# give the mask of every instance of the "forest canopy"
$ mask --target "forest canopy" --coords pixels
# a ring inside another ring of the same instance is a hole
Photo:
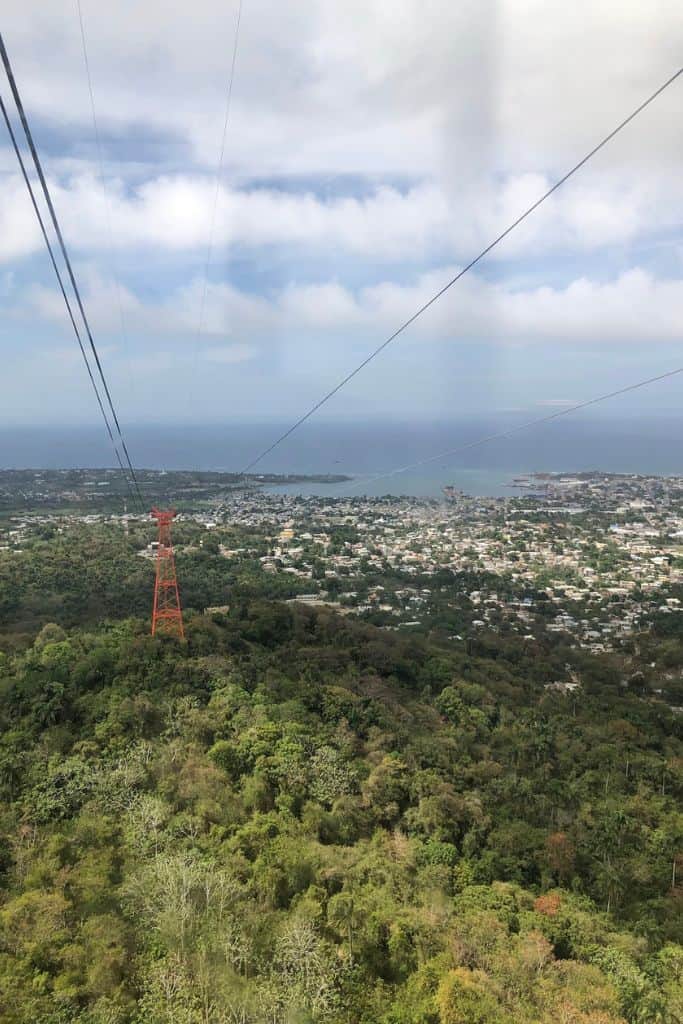
[[[210,1024],[295,1021],[379,1024],[674,1024],[682,1019],[683,935],[680,882],[681,719],[663,702],[623,684],[616,664],[581,654],[579,689],[569,694],[546,687],[568,655],[491,636],[458,648],[429,633],[401,635],[331,611],[278,601],[256,569],[224,565],[221,585],[231,599],[224,612],[204,615],[199,610],[219,568],[210,551],[188,560],[188,591],[198,590],[184,643],[150,638],[144,618],[122,618],[122,597],[105,583],[116,558],[131,561],[125,585],[141,606],[150,568],[116,539],[109,548],[83,533],[92,555],[72,563],[53,544],[49,563],[27,550],[23,570],[4,594],[0,671],[0,1018],[8,1024]],[[46,621],[54,593],[61,595],[56,621]],[[98,584],[108,618],[93,613]]]

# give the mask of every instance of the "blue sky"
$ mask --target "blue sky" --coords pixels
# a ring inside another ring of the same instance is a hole
[[[202,336],[197,334],[236,12],[235,4],[200,0],[177,11],[161,0],[81,1],[104,161],[98,164],[77,12],[73,0],[4,0],[3,31],[44,161],[114,396],[124,422],[263,420],[284,421],[307,409],[676,68],[683,50],[683,9],[679,3],[601,0],[578,9],[539,0],[483,0],[475,5],[433,0],[301,0],[295,6],[245,0]],[[334,420],[381,417],[427,420],[513,409],[534,411],[587,398],[679,365],[683,299],[683,180],[681,176],[683,83],[679,81],[474,273],[458,284],[320,414]],[[97,411],[7,140],[0,136],[0,423],[94,423]],[[615,404],[614,415],[678,409],[682,382],[675,381]]]

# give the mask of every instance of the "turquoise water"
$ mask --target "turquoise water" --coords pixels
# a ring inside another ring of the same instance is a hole
[[[502,496],[520,493],[509,485],[514,477],[521,475],[523,471],[511,472],[506,469],[454,469],[439,470],[416,470],[376,480],[359,475],[351,481],[335,485],[315,484],[294,484],[270,489],[275,492],[308,495],[351,496],[381,496],[386,494],[431,497],[443,497],[442,487],[450,485],[471,495],[484,496]]]

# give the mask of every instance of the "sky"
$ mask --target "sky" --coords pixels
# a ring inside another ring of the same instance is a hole
[[[678,0],[602,0],[570,5],[554,0],[299,0],[244,0],[222,174],[217,175],[238,9],[234,0],[201,0],[175,5],[155,0],[81,1],[100,147],[96,142],[76,0],[3,0],[2,28],[121,420],[125,423],[287,422],[310,407],[679,67],[683,56],[683,7]],[[318,415],[336,421],[377,418],[425,421],[515,411],[540,415],[681,365],[683,327],[683,77],[383,353]],[[0,147],[0,424],[71,424],[95,422],[98,412],[4,128]],[[610,405],[615,415],[679,410],[683,375]]]

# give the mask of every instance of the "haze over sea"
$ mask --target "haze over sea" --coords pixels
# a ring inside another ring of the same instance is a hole
[[[683,475],[683,423],[679,417],[669,414],[658,417],[634,416],[624,419],[570,416],[435,462],[419,469],[356,485],[303,484],[283,488],[292,493],[341,495],[382,494],[441,496],[441,488],[448,483],[471,494],[492,496],[514,493],[509,486],[514,477],[536,471],[576,471],[593,469],[612,472],[666,475]],[[453,448],[528,419],[529,415],[433,423],[348,423],[308,422],[257,466],[253,473],[344,474],[359,478],[388,471]],[[134,465],[154,469],[194,469],[238,472],[289,425],[285,424],[226,423],[199,426],[123,425]],[[101,425],[85,426],[0,427],[0,468],[63,468],[112,466],[113,455]]]

